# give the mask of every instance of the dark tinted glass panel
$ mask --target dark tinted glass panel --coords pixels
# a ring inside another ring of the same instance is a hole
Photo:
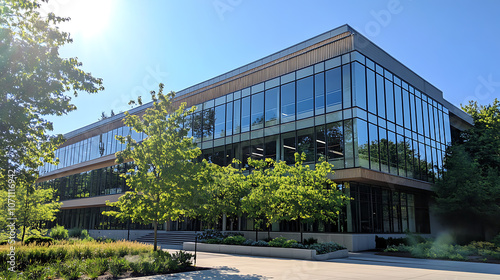
[[[395,111],[394,113],[395,108],[394,95],[393,84],[390,80],[385,80],[386,101],[386,105],[387,119],[390,121],[394,122],[395,120]]]
[[[347,108],[351,107],[351,97],[352,99],[351,92],[351,83],[350,64],[347,64],[342,66],[342,85],[343,91],[342,89],[343,95],[343,108]]]
[[[278,135],[273,135],[275,136],[269,136],[265,138],[265,156],[266,158],[270,158],[275,160],[279,160],[280,159],[277,154],[277,151],[279,151],[279,146]]]
[[[285,85],[281,86],[281,123],[283,123],[295,120],[295,83],[292,82]]]
[[[420,98],[415,98],[416,100],[416,117],[417,121],[418,133],[419,133],[423,135],[424,133],[423,117],[422,110],[422,102]]]
[[[332,123],[326,125],[327,153],[329,161],[332,161],[336,168],[343,168],[344,148],[344,140],[343,127],[342,122],[338,122]]]
[[[377,74],[376,76],[377,96],[378,116],[384,118],[385,118],[386,114],[386,102],[385,97],[384,82],[384,78],[381,76]]]
[[[242,99],[241,116],[241,132],[245,132],[249,131],[250,127],[250,97],[246,97]]]
[[[251,142],[252,146],[251,147],[251,158],[254,159],[259,160],[264,159],[264,141],[261,137],[260,139],[252,139]]]
[[[409,93],[405,90],[403,90],[403,102],[404,120],[404,127],[408,129],[411,129],[411,115],[410,106]]]
[[[241,100],[236,100],[234,101],[233,112],[233,133],[237,134],[241,132]]]
[[[375,74],[372,70],[368,69],[367,70],[367,82],[366,80],[367,85],[368,107],[368,111],[376,115],[377,113],[377,102],[376,89],[375,78]]]
[[[357,162],[359,166],[369,168],[369,152],[368,125],[366,121],[357,118],[356,122],[357,128],[358,156],[358,162]]]
[[[260,93],[252,95],[251,98],[252,102],[251,107],[251,123],[252,129],[256,129],[263,128],[264,122],[264,94],[265,93],[261,92]]]
[[[307,118],[308,117],[313,116],[314,102],[314,79],[313,75],[308,77],[297,81],[297,119]]]
[[[326,113],[325,112],[325,99],[324,78],[324,73],[319,73],[314,76],[315,78],[315,114],[317,115]]]
[[[214,164],[218,164],[216,165],[222,166],[226,165],[225,160],[225,155],[224,146],[220,146],[222,147],[215,147],[213,151],[213,155],[212,159]]]
[[[214,135],[215,123],[215,112],[214,108],[209,108],[211,109],[205,110],[203,112],[203,123],[202,121],[203,129],[203,141],[212,140]]]
[[[387,132],[388,136],[388,148],[389,168],[389,172],[396,175],[398,174],[398,168],[397,170],[398,164],[398,157],[396,139],[396,134],[393,132],[389,131]]]
[[[233,102],[230,102],[226,104],[226,136],[229,136],[233,134]]]
[[[299,130],[297,133],[297,152],[302,155],[304,152],[306,156],[306,161],[304,162],[314,162],[315,160],[314,153],[315,149],[314,128],[308,128],[310,129]]]
[[[396,119],[396,123],[399,125],[403,126],[404,125],[403,116],[403,108],[402,95],[402,91],[400,87],[399,86],[395,86],[395,93],[394,91],[395,101]]]
[[[365,71],[365,67],[357,62],[353,64],[353,93],[354,105],[366,110],[366,84]]]
[[[325,127],[326,126],[322,125],[316,127],[316,153],[317,161],[325,160],[327,159],[326,155],[326,134]]]
[[[221,105],[215,108],[215,127],[214,138],[226,137],[225,130],[226,125],[225,118],[226,114],[225,109],[225,105]]]
[[[370,168],[374,170],[378,170],[380,169],[379,162],[379,146],[378,131],[377,126],[370,123],[369,126],[369,138],[370,148]]]
[[[278,114],[279,106],[279,87],[278,87],[265,91],[265,124],[266,126],[270,126],[274,125],[278,123],[278,119],[279,113]]]
[[[200,112],[193,114],[192,132],[195,139],[199,139],[201,140],[203,134],[202,125],[202,119],[203,121],[202,113]]]
[[[295,134],[294,132],[290,132],[282,135],[282,149],[283,157],[287,164],[291,164],[295,163],[295,160],[294,155],[296,151],[295,138]]]
[[[342,109],[342,94],[341,87],[342,89],[341,78],[341,68],[339,67],[330,70],[326,72],[325,78],[326,82],[326,112],[330,112]]]
[[[423,134],[427,137],[430,137],[430,133],[429,118],[429,112],[428,107],[429,107],[427,102],[423,101],[422,103],[423,111],[423,122],[425,134]]]
[[[380,161],[381,171],[385,172],[389,172],[389,168],[388,147],[388,142],[387,133],[386,129],[382,128],[379,128],[379,141],[380,157]]]
[[[345,168],[355,167],[354,166],[354,140],[353,142],[354,137],[353,132],[354,132],[352,119],[344,121],[344,151],[345,159],[344,164]]]

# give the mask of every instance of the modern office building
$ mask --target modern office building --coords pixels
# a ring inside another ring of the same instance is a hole
[[[306,152],[308,164],[313,164],[323,157],[335,165],[334,181],[349,195],[354,198],[344,210],[335,224],[313,223],[307,225],[305,234],[313,232],[316,238],[338,241],[354,251],[374,247],[374,236],[395,235],[409,231],[426,234],[435,233],[439,227],[429,209],[432,182],[440,175],[445,149],[459,131],[468,128],[472,123],[471,117],[445,100],[441,91],[429,83],[347,25],[344,25],[239,68],[178,92],[176,102],[187,102],[188,106],[196,105],[196,112],[186,125],[191,127],[191,134],[202,150],[203,157],[217,164],[226,165],[235,157],[245,166],[248,158],[270,158],[292,162],[294,152]],[[57,166],[45,165],[38,183],[55,187],[63,204],[56,222],[68,228],[77,227],[89,229],[92,235],[104,234],[121,238],[131,231],[133,237],[147,234],[151,226],[121,222],[100,213],[106,209],[105,200],[115,201],[128,188],[118,175],[124,172],[131,163],[116,165],[114,153],[125,147],[114,139],[114,135],[127,135],[131,132],[122,123],[123,113],[78,129],[65,135],[67,141],[55,152],[61,163]],[[253,231],[253,221],[243,217],[236,223],[220,222],[224,230]],[[298,231],[297,223],[290,222],[272,225],[271,234],[286,236]],[[195,221],[173,222],[161,226],[163,230],[196,230],[200,225]],[[146,104],[129,111],[138,115],[152,104]],[[143,135],[132,132],[132,137],[137,140],[143,139]]]

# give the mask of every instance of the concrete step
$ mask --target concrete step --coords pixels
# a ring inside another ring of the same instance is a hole
[[[168,232],[162,231],[157,233],[157,242],[162,244],[177,245],[182,245],[183,242],[195,242],[195,232]],[[150,233],[135,239],[139,242],[150,243],[154,243],[154,233]]]

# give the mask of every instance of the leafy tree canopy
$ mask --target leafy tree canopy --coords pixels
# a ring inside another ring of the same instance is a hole
[[[47,162],[51,162],[54,156],[53,152],[63,141],[62,136],[52,137],[46,134],[53,129],[52,123],[44,119],[44,116],[65,114],[77,108],[71,103],[71,97],[64,93],[70,91],[76,96],[80,90],[93,93],[103,89],[101,79],[96,78],[81,69],[82,63],[76,58],[60,58],[58,49],[64,45],[72,42],[69,33],[60,31],[57,25],[70,19],[59,17],[51,13],[45,16],[40,13],[39,8],[43,1],[33,0],[6,0],[0,8],[0,86],[1,90],[0,95],[0,165],[5,169],[12,168],[36,168],[42,164],[41,158]]]

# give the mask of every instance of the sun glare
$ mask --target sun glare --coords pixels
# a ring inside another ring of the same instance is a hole
[[[79,35],[87,38],[102,35],[109,26],[114,6],[116,4],[114,0],[51,0],[41,6],[42,13],[53,12],[59,16],[72,18],[69,22],[61,24],[61,29],[71,33],[72,37],[79,36]]]

